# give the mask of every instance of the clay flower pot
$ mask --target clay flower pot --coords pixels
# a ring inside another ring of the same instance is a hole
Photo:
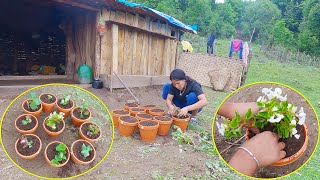
[[[69,104],[68,104],[65,106],[61,105],[60,103],[61,99],[59,99],[56,103],[58,111],[58,112],[62,112],[66,115],[63,116],[66,117],[70,114],[71,111],[74,107],[75,106],[73,101],[71,100],[69,100]]]
[[[112,112],[112,119],[115,127],[118,128],[119,126],[119,117],[123,115],[129,115],[129,111],[127,110],[115,110],[113,111]]]
[[[48,118],[48,116],[43,122],[43,128],[47,134],[51,137],[55,137],[59,135],[63,132],[65,128],[65,123],[63,119],[59,124],[59,127],[58,125],[56,130],[53,130],[45,124],[45,123]]]
[[[143,105],[143,109],[147,112],[145,113],[150,113],[148,112],[152,109],[155,109],[157,107],[154,105],[145,105],[144,107]]]
[[[21,114],[15,121],[15,127],[19,133],[24,134],[34,134],[36,130],[38,127],[38,119],[34,116],[30,114]],[[23,122],[25,122],[29,120],[30,117],[31,122],[27,122],[29,123],[24,125]],[[26,117],[29,116],[29,118]]]
[[[17,139],[16,143],[15,144],[15,150],[19,157],[23,158],[24,159],[32,159],[36,157],[40,152],[42,148],[42,144],[41,140],[37,135],[33,134],[25,134],[24,136],[27,140],[28,141],[32,141],[32,146],[30,149],[29,146],[24,146],[25,143],[22,143],[21,138]]]
[[[71,110],[71,116],[72,122],[75,126],[79,126],[90,119],[91,115],[91,111],[90,110],[86,108],[86,110],[90,113],[87,115],[83,115],[83,118],[80,117],[80,111],[81,113],[80,107],[77,107]]]
[[[145,113],[145,110],[142,108],[131,108],[130,110],[129,108],[130,115],[134,117],[139,113]]]
[[[172,118],[169,116],[158,116],[154,117],[155,120],[159,122],[159,124],[158,135],[168,135],[169,133],[170,128],[172,123]]]
[[[72,143],[70,150],[71,150],[71,158],[74,163],[79,164],[88,164],[92,162],[95,159],[96,155],[96,151],[93,145],[89,142],[85,140],[79,139]],[[83,144],[85,144],[87,146],[89,145],[91,147],[92,151],[88,153],[91,154],[87,157],[84,157],[81,153]]]
[[[48,113],[52,112],[57,100],[56,96],[52,95],[54,94],[44,93],[46,94],[42,94],[39,96],[40,102],[41,100],[42,108],[43,112]],[[48,99],[48,95],[49,95],[53,98],[52,99]]]
[[[138,115],[137,113],[135,117],[139,120],[138,121],[150,120],[153,120],[153,116],[149,114],[145,113],[138,113]]]
[[[44,153],[45,158],[48,164],[54,167],[58,167],[56,168],[63,167],[65,165],[66,165],[70,158],[70,152],[68,147],[66,145],[66,160],[63,160],[61,164],[57,165],[52,163],[51,160],[54,159],[55,153],[56,155],[56,149],[55,151],[56,146],[60,144],[65,144],[63,143],[58,141],[54,141],[50,143],[46,146]]]
[[[134,131],[137,126],[138,120],[134,117],[130,116],[126,115],[128,116],[121,116],[119,120],[120,120],[119,123],[119,132],[121,136],[130,136],[132,135]]]
[[[140,133],[142,140],[142,141],[147,142],[151,142],[155,141],[159,126],[159,122],[152,120],[147,120],[143,121],[140,121],[138,124],[138,128],[139,126]]]
[[[149,110],[149,114],[153,116],[164,116],[166,114],[164,110],[157,108]]]
[[[180,128],[183,132],[186,131],[188,125],[190,120],[190,116],[186,116],[181,118],[179,118],[175,116],[172,117],[173,121],[173,124],[179,127],[180,127]]]
[[[292,163],[301,157],[306,150],[308,145],[308,130],[306,125],[304,124],[303,123],[304,137],[304,142],[301,148],[294,154],[288,157],[287,157],[275,162],[276,163],[271,164],[271,166],[284,166]],[[248,140],[250,139],[249,134],[250,133],[248,129],[247,128],[246,135],[246,140]]]
[[[101,136],[101,128],[96,124],[92,122],[86,122],[82,124],[81,125],[79,129],[79,133],[81,138],[89,142],[94,142],[98,140]],[[92,128],[92,126],[95,126],[95,128]]]
[[[127,103],[124,105],[124,109],[127,110],[128,110],[132,108],[138,108],[139,107],[138,103]]]
[[[40,116],[40,114],[42,110],[42,104],[40,104],[40,106],[34,111],[29,109],[27,105],[27,101],[30,101],[30,99],[25,100],[22,104],[22,107],[25,114],[29,114],[33,115],[38,119]]]

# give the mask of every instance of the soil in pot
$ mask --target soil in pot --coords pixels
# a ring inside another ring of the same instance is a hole
[[[41,107],[41,105],[38,105],[36,109],[34,110],[33,110],[30,108],[29,108],[27,104],[29,103],[32,101],[30,100],[27,101],[28,103],[24,103],[23,108],[24,106],[24,109],[30,112],[34,112],[38,111]]]
[[[27,119],[26,118],[26,117],[27,116],[28,116],[29,115],[24,116],[19,117],[17,121],[17,127],[21,130],[25,131],[33,129],[36,125],[36,119],[32,116],[29,116],[30,118],[31,120],[31,122],[25,125],[23,125],[22,121]]]
[[[85,144],[86,146],[90,146],[90,144],[84,141],[79,141],[75,143],[73,147],[73,153],[76,157],[76,158],[80,160],[80,161],[87,162],[91,160],[92,160],[93,157],[94,159],[94,150],[92,150],[89,154],[89,156],[85,158],[81,153],[82,149],[82,144]]]
[[[171,121],[171,117],[167,116],[159,116],[155,118],[157,119],[155,120],[166,121]]]
[[[149,111],[153,112],[164,112],[164,110],[160,109],[153,109]]]
[[[153,108],[157,106],[154,105],[146,105],[142,107],[149,108]]]
[[[45,124],[46,129],[52,132],[59,132],[62,128],[63,130],[63,125],[64,127],[63,122],[58,123],[56,125],[56,129],[53,130],[53,129]]]
[[[156,121],[142,121],[141,120],[140,125],[145,126],[154,126],[158,124]]]
[[[69,101],[66,105],[62,105],[61,102],[62,99],[59,99],[58,101],[58,105],[63,108],[66,109],[68,109],[72,107],[73,105],[73,103],[70,99]]]
[[[47,150],[46,154],[47,152],[47,156],[50,161],[55,158],[56,153],[57,155],[56,146],[60,144],[61,143],[56,143],[58,142],[50,144],[50,146],[48,146]],[[58,163],[63,164],[68,160],[69,153],[68,155],[68,150],[66,150],[67,154],[66,155],[67,159],[66,157],[67,160],[63,160]]]
[[[188,115],[182,116],[178,116],[174,115],[176,116],[172,116],[178,119],[185,119],[189,117]]]
[[[301,149],[303,145],[305,140],[305,136],[303,126],[299,125],[296,126],[297,132],[297,134],[300,134],[300,138],[298,139],[297,139],[293,136],[286,139],[279,139],[279,142],[284,142],[286,145],[284,149],[284,150],[286,153],[286,154],[285,158],[289,157],[293,155]],[[273,129],[273,127],[271,126],[265,126],[267,127],[263,130],[260,130],[260,132],[268,131],[272,131]],[[256,135],[255,134],[249,130],[249,139]]]
[[[40,143],[39,139],[34,136],[26,135],[24,135],[28,141],[32,141],[32,146],[31,148],[25,147],[24,149],[24,144],[18,143],[17,145],[17,149],[19,153],[25,156],[29,156],[36,153],[39,149],[40,147]]]
[[[50,104],[55,103],[56,99],[56,97],[51,94],[44,94],[40,96],[40,100],[45,103],[48,104]],[[53,97],[50,99],[46,98],[49,96],[47,95],[51,95]]]
[[[93,124],[87,123],[86,123],[82,125],[81,131],[82,131],[84,136],[90,139],[97,139],[100,135],[101,131],[100,131],[96,134],[87,134],[87,133],[89,130],[89,126]]]
[[[138,107],[140,106],[136,103],[126,103],[125,106],[126,111],[127,110],[131,108]]]
[[[138,119],[139,118],[146,119],[151,119],[154,117],[150,115],[145,113],[140,113],[142,114],[137,114]]]
[[[114,112],[114,114],[121,115],[125,115],[129,114],[128,111],[124,110],[117,110],[112,112]]]
[[[86,114],[88,115],[83,114],[82,118],[81,115],[81,109],[80,108],[76,108],[75,110],[74,108],[73,115],[79,119],[81,119],[85,120],[89,118],[90,117],[90,113]],[[89,112],[88,109],[86,109],[84,110]]]
[[[136,118],[129,116],[124,116],[120,117],[121,120],[129,123],[134,123],[138,122]]]

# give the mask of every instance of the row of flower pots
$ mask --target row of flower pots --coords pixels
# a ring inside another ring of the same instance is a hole
[[[141,108],[136,104],[132,103],[128,103],[124,105],[124,110],[120,109],[121,110],[114,110],[112,113],[112,117],[115,127],[119,128],[120,135],[125,136],[131,136],[136,128],[140,133],[141,137],[143,141],[147,142],[151,142],[155,140],[157,134],[160,135],[168,135],[172,123],[177,126],[183,131],[185,131],[188,125],[190,118],[189,116],[182,117],[178,117],[166,115],[165,111],[156,107],[155,105],[148,105]]]
[[[89,164],[94,160],[96,155],[96,151],[93,145],[89,142],[83,139],[80,139],[73,142],[70,149],[63,143],[58,141],[53,141],[47,145],[44,151],[44,155],[45,159],[48,163],[50,165],[54,167],[61,167],[67,164],[71,156],[72,161],[77,164]],[[33,159],[39,155],[42,148],[42,144],[41,140],[37,135],[33,134],[25,134],[15,142],[15,150],[19,157],[30,160]]]

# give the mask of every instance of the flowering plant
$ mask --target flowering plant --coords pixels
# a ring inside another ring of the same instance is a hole
[[[28,141],[28,139],[24,136],[22,135],[19,142],[22,146],[23,144],[23,148],[27,148],[28,146],[29,149],[32,148],[33,141],[32,140]]]
[[[46,121],[47,122],[45,122],[47,126],[51,127],[52,130],[55,130],[56,128],[56,124],[61,122],[64,118],[64,114],[63,112],[57,113],[55,110],[52,114],[51,112],[50,115]]]
[[[250,108],[242,119],[237,111],[235,116],[231,121],[225,120],[223,124],[216,123],[219,130],[219,133],[227,138],[229,138],[241,135],[241,130],[242,126],[254,128],[263,129],[266,127],[271,127],[273,132],[277,133],[280,138],[288,138],[293,136],[298,140],[300,136],[297,132],[296,126],[304,124],[306,119],[306,115],[302,106],[297,113],[297,107],[292,104],[288,103],[287,99],[287,95],[282,96],[282,90],[279,88],[275,88],[274,92],[271,88],[263,88],[261,93],[265,94],[257,99],[257,106],[261,109],[258,113],[254,115]]]

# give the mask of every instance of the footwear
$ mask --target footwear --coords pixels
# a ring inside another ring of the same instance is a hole
[[[190,119],[190,122],[188,123],[194,124],[198,124],[198,121],[196,116],[192,116]]]

